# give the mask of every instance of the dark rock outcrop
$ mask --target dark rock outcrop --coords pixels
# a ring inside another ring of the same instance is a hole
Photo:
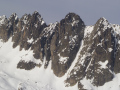
[[[84,31],[85,26],[83,21],[81,20],[79,16],[73,13],[68,13],[70,14],[66,15],[65,19],[61,20],[57,27],[57,28],[53,37],[52,36],[51,44],[51,48],[50,46],[51,51],[52,61],[52,68],[55,74],[56,75],[60,77],[64,75],[71,65],[79,49],[81,40],[83,39]]]
[[[23,60],[19,62],[17,66],[17,68],[28,70],[29,70],[33,69],[36,65],[36,63],[29,61],[31,62],[26,62]]]

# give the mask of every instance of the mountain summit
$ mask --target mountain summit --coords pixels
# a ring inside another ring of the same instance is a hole
[[[0,58],[1,56],[0,65],[0,69],[3,74],[8,75],[7,78],[3,77],[0,73],[1,78],[0,83],[4,83],[1,79],[6,79],[12,75],[13,75],[14,80],[20,80],[21,84],[17,82],[19,86],[15,88],[15,82],[10,83],[6,81],[9,87],[5,89],[4,85],[0,85],[3,89],[0,90],[7,90],[12,87],[12,90],[26,90],[34,90],[33,88],[37,88],[35,90],[40,90],[38,89],[47,90],[59,90],[57,85],[55,88],[54,83],[60,84],[56,82],[52,83],[51,78],[55,77],[63,80],[63,84],[64,90],[72,90],[72,87],[77,86],[79,90],[86,90],[84,89],[91,90],[101,89],[107,86],[104,85],[109,85],[108,83],[112,82],[120,72],[120,48],[119,50],[120,44],[120,26],[115,24],[110,24],[104,17],[99,19],[93,26],[86,26],[80,17],[80,16],[74,13],[69,13],[59,22],[51,23],[47,25],[39,13],[36,10],[32,15],[26,14],[19,18],[16,13],[13,13],[7,20],[6,16],[0,16],[0,52]],[[30,74],[30,72],[34,72],[36,76],[40,72],[42,77],[37,76],[41,81],[51,82],[50,86],[48,87],[48,85],[42,89],[40,86],[31,82],[38,79],[28,78],[32,81],[26,81],[26,83],[23,83],[26,77],[18,78],[19,75],[15,75],[20,73],[24,75],[22,72],[27,73],[28,77],[34,74]],[[109,86],[104,90],[114,90],[113,86]],[[14,75],[12,72],[8,73],[10,68],[14,70]],[[46,80],[43,75],[48,75],[48,79]],[[48,88],[50,87],[53,87],[53,89]],[[4,66],[6,69],[2,69]],[[33,87],[29,86],[33,84]],[[7,66],[5,66],[8,65],[8,69]]]

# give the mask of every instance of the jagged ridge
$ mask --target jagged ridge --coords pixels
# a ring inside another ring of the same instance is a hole
[[[5,43],[11,36],[14,43],[13,46],[14,48],[19,45],[21,51],[23,48],[26,50],[30,49],[33,50],[35,58],[41,60],[42,63],[45,57],[46,59],[44,67],[47,68],[48,65],[50,60],[52,61],[52,68],[55,75],[59,77],[63,76],[69,69],[73,62],[77,54],[78,53],[79,53],[79,57],[73,69],[68,74],[68,78],[64,81],[68,84],[65,86],[72,86],[76,84],[78,81],[78,89],[82,90],[83,86],[81,80],[85,78],[90,79],[92,84],[96,86],[100,86],[114,78],[114,73],[118,73],[120,72],[119,67],[120,64],[119,59],[120,55],[118,54],[120,53],[119,46],[120,43],[119,38],[119,34],[120,26],[118,25],[113,25],[109,23],[108,22],[105,18],[100,18],[96,23],[94,26],[86,26],[80,17],[74,13],[70,13],[65,16],[66,17],[59,22],[48,24],[47,26],[43,19],[39,13],[35,11],[32,15],[28,14],[23,15],[22,18],[19,19],[15,13],[11,15],[8,19],[4,16],[0,16],[0,37]],[[17,68],[25,69],[28,70],[34,68],[37,64],[30,62],[19,61]],[[43,63],[39,64],[40,67]],[[77,51],[80,49],[80,52]]]

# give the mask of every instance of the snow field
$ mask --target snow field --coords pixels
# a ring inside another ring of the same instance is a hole
[[[64,82],[65,78],[66,78],[65,76],[60,78],[56,77],[51,69],[51,61],[47,69],[44,69],[44,67],[42,64],[41,68],[37,67],[36,67],[33,69],[28,71],[23,69],[18,69],[16,68],[18,63],[21,59],[25,59],[27,63],[30,59],[30,61],[34,61],[36,63],[41,63],[41,61],[39,60],[34,59],[33,54],[34,53],[30,50],[24,51],[26,50],[19,51],[19,46],[14,49],[12,47],[12,43],[10,38],[9,41],[6,43],[2,43],[0,40],[0,90],[17,90],[21,88],[24,90],[77,90],[77,85],[73,87],[65,87]]]

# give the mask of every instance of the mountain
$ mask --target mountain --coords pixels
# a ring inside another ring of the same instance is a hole
[[[36,10],[32,15],[26,14],[19,18],[15,12],[8,18],[4,15],[0,17],[0,75],[0,90],[87,90],[102,90],[100,89],[109,90],[119,90],[120,66],[120,60],[119,62],[120,54],[119,56],[120,51],[119,46],[120,48],[120,25],[114,24],[109,23],[105,18],[100,18],[95,24],[90,26],[86,26],[80,17],[80,16],[74,13],[69,13],[59,22],[51,23],[47,25],[39,13]]]

